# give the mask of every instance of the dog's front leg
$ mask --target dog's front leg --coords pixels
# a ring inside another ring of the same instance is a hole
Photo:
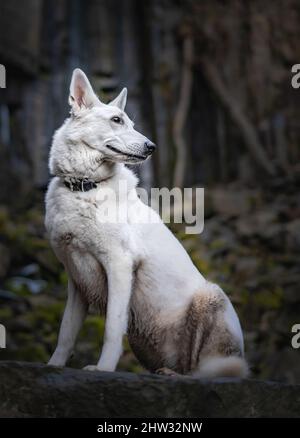
[[[82,300],[80,295],[76,289],[73,281],[69,278],[68,287],[68,297],[59,333],[58,342],[57,346],[48,364],[55,366],[63,366],[65,365],[73,350],[77,335],[81,327],[87,312],[87,306]]]
[[[88,366],[84,369],[91,370],[113,371],[115,370],[122,352],[122,346],[123,336],[127,330],[129,303],[131,295],[132,283],[132,262],[125,257],[121,259],[119,254],[117,262],[115,259],[108,265],[106,270],[108,281],[108,297],[104,339],[104,343],[98,364],[95,366]]]

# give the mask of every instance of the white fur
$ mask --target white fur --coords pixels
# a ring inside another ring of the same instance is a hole
[[[139,293],[143,293],[150,306],[161,321],[176,321],[177,316],[184,312],[196,291],[205,292],[206,281],[193,264],[182,246],[160,219],[158,223],[140,223],[135,216],[138,208],[153,216],[157,214],[139,200],[135,191],[138,178],[123,164],[143,161],[147,156],[145,146],[148,139],[134,129],[133,124],[124,111],[126,100],[126,90],[108,106],[97,99],[85,75],[77,68],[73,75],[70,90],[70,102],[72,106],[72,115],[55,134],[50,155],[50,170],[55,176],[50,183],[46,199],[46,225],[53,248],[68,272],[69,279],[68,299],[60,331],[57,348],[49,362],[53,365],[64,365],[72,351],[76,337],[87,311],[87,305],[75,285],[84,285],[90,297],[100,296],[103,292],[107,275],[108,297],[104,345],[98,364],[87,369],[115,370],[122,351],[122,337],[127,329],[129,302],[134,291],[133,272],[139,268],[142,279]],[[103,219],[104,209],[99,199],[107,190],[108,196],[106,207],[122,210],[123,204],[108,194],[111,188],[117,195],[124,186],[135,198],[125,223],[108,223]],[[64,186],[63,179],[85,177],[101,182],[98,187],[87,192],[72,192]],[[226,326],[243,344],[242,334],[237,316],[228,300],[226,315]],[[221,359],[213,359],[209,366],[214,371],[221,363]],[[123,124],[116,123],[111,119],[116,116],[123,118]],[[231,366],[238,370],[237,360],[230,359]],[[200,374],[207,374],[208,366],[203,365]],[[117,148],[118,153],[106,146]],[[70,236],[68,243],[65,236]]]
[[[201,378],[206,378],[229,377],[247,377],[249,373],[248,367],[246,362],[244,358],[233,356],[227,357],[209,357],[201,361],[200,365],[197,371],[193,372],[193,376]]]

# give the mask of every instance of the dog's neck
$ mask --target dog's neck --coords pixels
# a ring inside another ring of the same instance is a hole
[[[109,186],[116,191],[120,190],[119,184],[126,183],[126,191],[136,187],[138,179],[134,173],[123,164],[121,163],[103,162],[97,172],[97,174],[93,179],[93,176],[87,177],[83,177],[79,175],[71,174],[57,174],[57,175],[68,189],[73,192],[86,192],[94,189],[98,189],[104,186]]]
[[[104,162],[97,168],[97,172],[93,175],[89,172],[89,176],[84,176],[80,174],[74,172],[58,174],[58,175],[62,180],[65,186],[72,191],[78,191],[85,192],[98,187],[98,185],[102,183],[107,181],[115,176],[120,170],[120,166],[116,163],[108,162]]]

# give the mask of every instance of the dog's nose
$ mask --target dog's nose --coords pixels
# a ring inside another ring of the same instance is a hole
[[[149,154],[153,153],[156,148],[156,146],[153,142],[149,141],[146,141],[144,145],[146,149]]]

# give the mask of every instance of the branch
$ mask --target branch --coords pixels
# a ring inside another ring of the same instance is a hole
[[[230,93],[223,82],[218,70],[212,62],[205,58],[202,61],[203,71],[211,87],[223,105],[228,111],[232,119],[240,130],[247,148],[257,163],[259,165],[270,175],[275,175],[275,168],[266,153],[257,135],[254,127],[251,122],[243,112],[238,103]]]

